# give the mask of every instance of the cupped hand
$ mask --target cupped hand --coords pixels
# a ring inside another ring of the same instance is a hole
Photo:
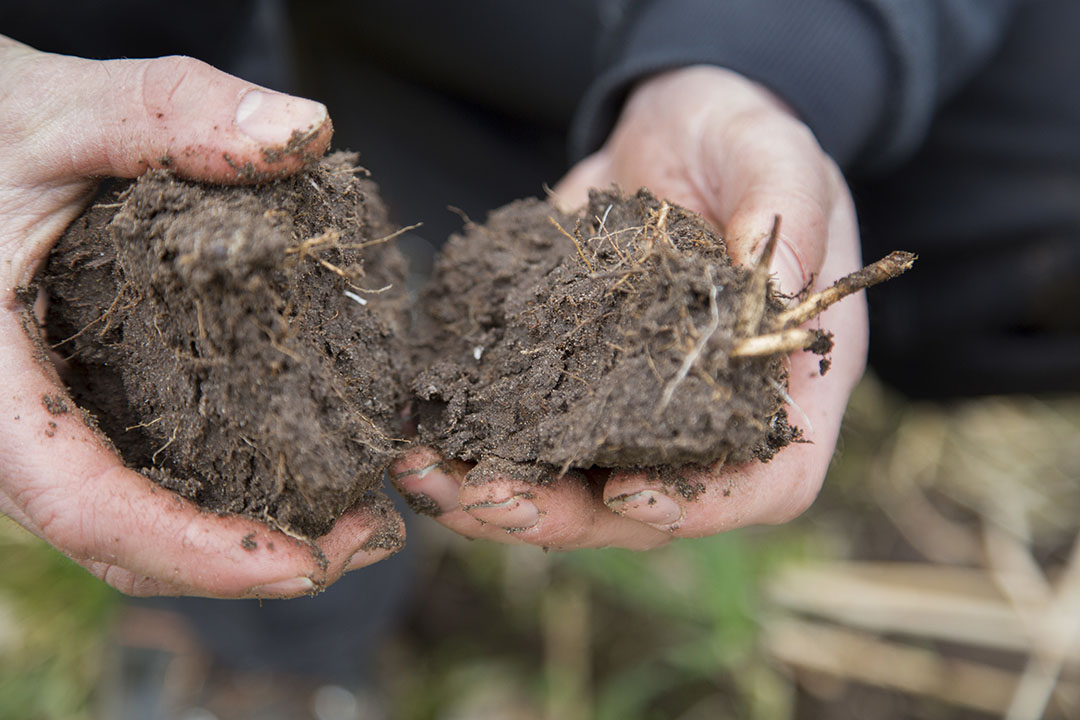
[[[182,177],[230,184],[291,174],[326,150],[333,130],[324,106],[257,87],[188,57],[98,62],[42,53],[0,36],[0,369],[0,510],[116,588],[133,595],[184,594],[224,597],[286,597],[314,592],[349,570],[383,559],[390,551],[362,549],[370,535],[401,519],[381,505],[358,506],[317,542],[322,558],[310,546],[248,519],[210,515],[130,470],[75,412],[57,412],[56,396],[67,394],[54,367],[46,359],[35,318],[26,305],[26,289],[59,235],[84,208],[101,176],[135,177],[149,168],[168,167]]]
[[[634,89],[609,139],[599,151],[580,162],[555,188],[556,202],[570,209],[586,202],[588,188],[617,184],[630,192],[644,185],[659,196],[699,212],[719,228],[735,261],[754,263],[778,214],[783,221],[771,269],[781,291],[789,295],[825,287],[861,265],[854,207],[841,173],[820,147],[809,129],[769,91],[735,73],[714,67],[690,67],[654,76]],[[657,546],[674,537],[701,537],[748,525],[782,523],[802,513],[816,497],[829,466],[847,401],[864,368],[868,332],[865,302],[861,295],[835,305],[811,323],[835,333],[831,370],[822,377],[816,356],[801,351],[791,355],[788,415],[810,442],[787,446],[770,462],[684,470],[690,486],[700,483],[705,489],[690,500],[641,471],[614,471],[586,483],[570,476],[537,486],[507,474],[479,483],[463,483],[467,465],[442,459],[428,448],[418,449],[395,466],[396,485],[406,493],[426,496],[440,510],[438,521],[464,535],[559,548],[614,546],[642,549]]]

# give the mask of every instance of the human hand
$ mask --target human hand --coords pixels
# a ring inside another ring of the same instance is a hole
[[[82,210],[101,176],[135,177],[149,168],[166,166],[184,178],[227,183],[243,182],[251,167],[264,178],[292,174],[326,150],[333,130],[324,105],[261,89],[188,57],[99,62],[42,53],[0,36],[0,368],[0,510],[117,589],[132,595],[183,594],[223,597],[287,597],[310,593],[337,579],[345,571],[381,560],[392,551],[361,549],[368,538],[386,523],[400,524],[400,517],[380,506],[361,507],[345,515],[318,544],[327,564],[318,562],[309,546],[247,518],[212,516],[127,468],[76,412],[56,412],[56,397],[67,397],[57,371],[46,358],[34,316],[25,306],[25,291],[59,235]]]
[[[645,81],[633,92],[605,146],[576,166],[555,188],[556,201],[570,209],[586,202],[588,188],[618,184],[629,192],[646,185],[657,195],[699,212],[719,228],[735,261],[750,265],[759,254],[777,214],[784,219],[771,268],[784,294],[825,287],[860,266],[857,228],[851,199],[839,170],[820,148],[809,129],[767,90],[734,73],[719,68],[693,67],[665,73]],[[537,486],[508,475],[477,484],[462,484],[469,465],[442,459],[430,449],[419,448],[392,468],[400,490],[429,497],[441,510],[438,521],[463,535],[561,548],[613,546],[643,549],[660,545],[674,537],[700,537],[751,524],[786,522],[803,512],[815,498],[828,468],[847,400],[864,367],[867,338],[866,302],[859,296],[830,308],[813,322],[835,333],[830,372],[821,377],[816,356],[801,351],[790,356],[789,394],[798,407],[788,407],[789,416],[811,443],[788,445],[769,462],[686,470],[687,480],[705,487],[692,501],[639,471],[614,471],[587,484],[568,478]]]

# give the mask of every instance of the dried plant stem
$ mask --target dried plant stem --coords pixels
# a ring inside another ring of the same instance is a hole
[[[830,306],[847,296],[859,291],[900,275],[909,269],[917,258],[913,253],[897,251],[876,262],[842,278],[825,290],[813,294],[797,305],[779,314],[774,321],[774,328],[789,328],[797,326],[821,313]]]
[[[759,334],[761,321],[764,314],[768,297],[767,287],[769,278],[769,269],[780,231],[781,217],[776,214],[769,236],[752,272],[750,284],[736,322],[735,335],[739,338],[748,338]]]
[[[789,353],[809,349],[821,341],[822,335],[821,331],[793,328],[786,330],[747,338],[738,342],[731,353],[732,357],[756,357]]]

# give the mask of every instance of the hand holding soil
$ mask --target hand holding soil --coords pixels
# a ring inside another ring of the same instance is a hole
[[[166,167],[182,177],[225,183],[241,183],[290,175],[326,151],[332,131],[324,106],[260,89],[189,58],[96,62],[45,54],[0,37],[0,368],[0,510],[113,586],[131,595],[186,594],[226,597],[291,596],[308,593],[336,579],[343,571],[372,563],[391,553],[393,548],[362,549],[371,537],[400,522],[380,504],[347,512],[319,542],[321,563],[308,546],[251,519],[211,515],[125,467],[114,451],[85,421],[68,395],[39,338],[36,318],[25,309],[33,297],[32,281],[56,239],[85,206],[100,176],[134,177],[151,168]]]
[[[573,169],[554,191],[559,203],[568,208],[584,204],[589,187],[648,187],[656,194],[700,213],[722,231],[729,253],[736,261],[751,266],[762,250],[777,214],[784,218],[771,267],[784,294],[819,290],[861,266],[853,204],[839,171],[817,144],[809,130],[766,90],[731,72],[713,68],[690,68],[657,75],[634,90],[607,145]],[[585,484],[578,476],[538,483],[518,466],[483,462],[465,483],[469,465],[456,461],[441,462],[436,452],[421,448],[395,466],[398,487],[420,498],[443,524],[467,536],[561,548],[615,546],[641,549],[660,545],[675,537],[704,536],[751,524],[784,522],[800,514],[815,498],[831,459],[847,399],[864,368],[867,337],[865,300],[855,297],[830,308],[808,324],[834,333],[830,372],[821,376],[816,355],[800,352],[790,355],[788,416],[809,442],[790,445],[769,461],[682,468],[676,482],[655,473],[616,471]]]

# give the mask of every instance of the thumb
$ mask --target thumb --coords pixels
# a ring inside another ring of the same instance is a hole
[[[193,58],[179,56],[136,60],[93,61],[38,52],[7,40],[0,47],[4,61],[4,86],[38,99],[23,104],[21,116],[5,120],[7,125],[16,124],[27,150],[41,161],[43,180],[59,181],[88,176],[135,177],[149,168],[166,167],[187,178],[226,183],[256,182],[291,174],[326,151],[333,130],[324,105],[268,90],[220,71]]]

